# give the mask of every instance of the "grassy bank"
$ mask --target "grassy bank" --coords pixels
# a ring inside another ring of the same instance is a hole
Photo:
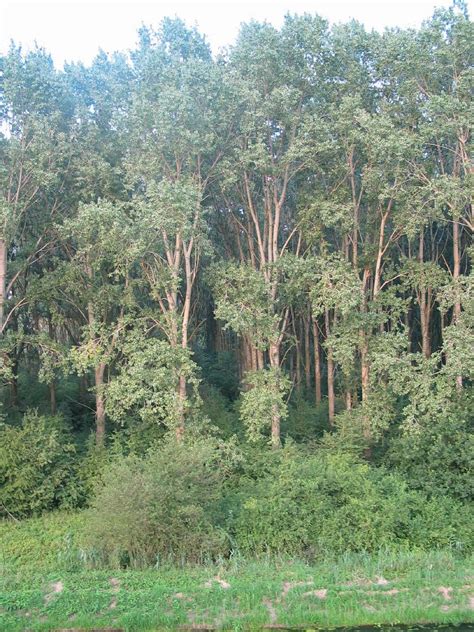
[[[73,534],[82,520],[80,516],[60,515],[16,524],[8,522],[0,525],[1,576],[0,583],[0,630],[49,630],[57,628],[89,628],[105,626],[134,630],[170,629],[181,626],[218,628],[234,630],[267,626],[301,625],[324,627],[390,623],[449,622],[454,623],[472,621],[474,613],[474,572],[472,560],[459,557],[450,551],[426,552],[381,552],[376,555],[349,555],[308,565],[302,562],[282,559],[249,561],[236,558],[218,565],[180,568],[161,567],[145,570],[85,570],[74,544]]]

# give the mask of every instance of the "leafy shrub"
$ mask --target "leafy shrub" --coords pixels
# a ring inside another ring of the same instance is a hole
[[[400,435],[393,440],[385,458],[386,465],[396,468],[407,480],[412,488],[422,490],[430,495],[448,494],[463,500],[468,500],[474,498],[474,478],[472,474],[474,466],[474,448],[473,419],[459,411],[454,411],[454,414],[447,414],[442,420],[435,420],[420,433]]]
[[[314,404],[299,396],[290,402],[288,409],[288,418],[283,420],[282,427],[282,435],[289,436],[294,440],[300,442],[311,441],[319,438],[328,427],[328,411],[327,402]]]
[[[83,498],[83,488],[76,476],[75,448],[69,430],[61,416],[41,416],[35,411],[29,411],[23,418],[19,426],[0,425],[0,512],[7,513],[17,516],[27,516],[60,507],[64,508],[77,506]]]
[[[79,540],[85,521],[85,514],[60,511],[19,521],[14,521],[9,519],[0,521],[0,564],[6,568],[17,568],[26,567],[30,570],[35,569],[42,570],[64,568],[70,571],[80,565]]]
[[[90,511],[86,536],[90,550],[96,553],[103,562],[114,565],[142,566],[164,559],[176,561],[197,561],[218,556],[226,552],[226,538],[218,526],[222,522],[221,507],[223,482],[225,474],[225,455],[213,441],[197,440],[192,444],[179,444],[170,440],[149,452],[145,458],[130,456],[114,463],[106,470]]]
[[[439,508],[420,493],[408,490],[405,482],[401,478],[363,464],[344,454],[332,455],[321,452],[311,455],[305,455],[290,447],[268,474],[257,480],[247,480],[242,493],[243,503],[234,528],[238,548],[246,554],[283,553],[294,555],[318,556],[328,552],[341,553],[345,551],[370,551],[397,545],[424,547],[459,544],[467,548],[473,545],[469,538],[469,516],[453,501],[440,500]],[[446,506],[450,503],[451,511],[447,513]]]
[[[216,388],[207,386],[202,389],[202,397],[203,403],[202,408],[212,425],[219,429],[221,436],[229,437],[242,432],[242,426],[239,422],[239,418],[238,411],[235,410],[234,403],[221,394]]]

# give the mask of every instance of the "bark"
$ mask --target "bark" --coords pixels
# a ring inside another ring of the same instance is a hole
[[[304,324],[304,368],[305,378],[306,394],[309,394],[311,385],[311,366],[310,343],[310,315],[305,315],[303,320]]]
[[[352,408],[352,394],[350,390],[348,388],[345,393],[345,400],[346,410],[351,410]]]
[[[176,438],[179,442],[183,440],[185,428],[185,410],[186,396],[187,384],[185,376],[180,376],[179,379],[178,389],[179,405],[179,416],[178,423],[176,429]]]
[[[454,218],[453,227],[453,280],[456,285],[458,284],[461,270],[460,241],[460,233],[459,218]],[[453,323],[457,323],[461,315],[461,303],[458,292],[458,288],[456,288],[456,299],[453,312]],[[456,385],[458,390],[463,389],[463,382],[462,375],[458,375],[456,378]]]
[[[281,446],[280,427],[281,423],[280,414],[276,404],[272,406],[271,417],[271,440],[272,446],[275,450]],[[280,366],[280,347],[278,343],[271,343],[269,350],[269,356],[270,366],[274,369],[279,370]]]
[[[296,388],[299,394],[301,391],[302,382],[301,367],[301,342],[298,330],[297,323],[296,319],[293,313],[293,328],[296,342],[295,347],[295,362],[296,384]]]
[[[322,399],[322,388],[321,363],[319,343],[319,338],[318,325],[316,319],[313,318],[312,322],[313,334],[313,342],[314,366],[315,388],[315,401],[318,405]]]
[[[431,321],[432,293],[430,289],[420,286],[418,293],[418,299],[420,311],[420,322],[422,338],[422,351],[425,358],[429,358],[431,355],[431,339],[430,335]],[[422,231],[420,235],[419,260],[422,264],[424,260],[424,236]]]
[[[382,216],[379,231],[379,240],[375,271],[374,280],[374,284],[373,293],[374,299],[378,294],[381,287],[382,268],[383,256],[386,250],[385,241],[385,228],[386,224],[389,214],[390,210],[387,210]]]
[[[56,385],[54,381],[53,381],[49,384],[50,398],[50,407],[51,415],[55,415],[57,410],[56,397]]]
[[[329,346],[327,349],[327,375],[328,397],[328,412],[330,425],[333,425],[335,414],[335,403],[334,380],[334,363],[332,350]],[[326,338],[328,338],[330,334],[330,318],[329,311],[326,310],[325,315],[325,322]]]
[[[5,317],[6,284],[7,266],[7,245],[5,239],[0,239],[0,332],[3,333],[3,328]]]
[[[368,335],[364,328],[361,328],[359,332],[360,342],[360,350],[359,348],[361,365],[361,381],[362,401],[364,402],[368,400],[369,384],[369,370],[368,347]],[[362,296],[361,305],[361,310],[364,315],[367,311],[367,296],[366,291],[370,276],[370,271],[366,268],[364,271],[361,289]]]
[[[106,365],[104,362],[100,362],[95,370],[95,385],[96,391],[95,395],[96,399],[96,445],[103,445],[105,436],[105,401],[103,393],[104,377]]]
[[[106,362],[100,361],[95,368],[94,373],[95,395],[95,406],[96,410],[95,414],[96,426],[96,443],[98,446],[103,445],[105,436],[105,400],[103,392],[105,368],[106,368]],[[95,323],[95,316],[93,304],[89,301],[88,306],[88,324],[92,327]],[[93,274],[90,265],[86,262],[86,273],[92,283]]]

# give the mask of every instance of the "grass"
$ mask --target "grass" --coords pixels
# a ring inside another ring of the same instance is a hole
[[[18,523],[6,522],[0,524],[0,627],[2,631],[113,627],[131,631],[174,629],[181,626],[216,628],[231,630],[256,629],[266,626],[306,626],[310,628],[376,624],[457,623],[474,621],[474,572],[472,561],[455,555],[452,551],[424,552],[381,552],[375,555],[346,555],[336,560],[326,560],[310,566],[303,562],[285,559],[249,561],[236,558],[211,566],[172,568],[167,566],[144,570],[85,570],[78,557],[72,534],[79,528],[83,516],[60,514]]]

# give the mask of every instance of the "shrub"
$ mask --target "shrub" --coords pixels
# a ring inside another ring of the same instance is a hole
[[[62,417],[40,415],[35,411],[28,411],[18,426],[0,425],[0,513],[10,514],[18,517],[36,514],[59,507],[68,508],[77,506],[83,498],[83,488],[76,476],[75,448],[69,430]]]
[[[203,440],[181,444],[170,440],[162,443],[144,458],[130,456],[111,465],[104,473],[102,486],[98,488],[90,511],[86,536],[89,548],[96,553],[103,562],[114,565],[143,566],[164,559],[176,562],[193,561],[216,557],[226,552],[226,538],[219,525],[222,521],[222,493],[225,464],[217,444]]]
[[[0,521],[0,563],[4,568],[50,570],[57,571],[58,567],[68,570],[77,569],[80,565],[79,535],[84,527],[85,517],[84,512],[74,513],[61,511],[47,514],[38,517],[15,521],[9,519]]]
[[[388,466],[396,468],[407,480],[412,488],[421,490],[430,495],[448,494],[463,500],[471,500],[474,496],[474,478],[472,474],[474,463],[474,440],[472,416],[462,415],[462,411],[456,411],[441,420],[433,420],[431,424],[420,433],[399,436],[393,439],[390,448],[385,456],[385,461]]]
[[[288,418],[283,420],[282,425],[282,435],[289,436],[294,440],[300,442],[314,441],[323,435],[324,431],[328,429],[328,408],[326,402],[317,404],[314,404],[299,396],[297,396],[290,404],[288,408]]]
[[[282,553],[312,557],[328,552],[339,553],[346,551],[370,551],[397,545],[423,547],[451,545],[458,543],[468,549],[473,544],[469,540],[469,518],[454,501],[440,500],[439,508],[420,493],[408,490],[404,479],[355,461],[345,454],[331,455],[324,452],[306,456],[291,448],[267,475],[258,480],[247,481],[244,485],[242,506],[235,525],[235,536],[238,548],[245,554]],[[443,510],[450,501],[451,512]]]

